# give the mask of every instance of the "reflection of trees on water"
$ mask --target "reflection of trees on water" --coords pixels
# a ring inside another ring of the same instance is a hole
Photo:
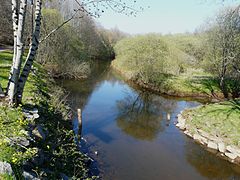
[[[85,80],[78,80],[80,81],[72,80],[62,80],[62,81],[58,83],[68,91],[70,92],[67,99],[68,99],[68,104],[70,104],[71,108],[75,109],[79,108],[84,109],[85,106],[94,90],[96,91],[100,85],[99,83],[101,83],[106,79],[110,79],[111,75],[109,75],[110,62],[100,61],[96,61],[91,68],[91,74],[89,78]],[[117,80],[113,80],[113,82],[115,81]]]
[[[164,131],[165,127],[169,122],[169,117],[176,107],[176,101],[166,101],[165,99],[146,92],[137,92],[137,94],[127,94],[124,99],[117,102],[117,105],[119,113],[117,120],[117,124],[125,133],[130,135],[136,138],[144,140],[152,140],[156,137],[158,133]]]
[[[188,143],[186,146],[186,158],[189,163],[203,176],[208,178],[209,179],[239,179],[240,167],[233,165],[226,161],[221,159],[214,154],[209,152],[202,148],[198,145],[193,143]]]

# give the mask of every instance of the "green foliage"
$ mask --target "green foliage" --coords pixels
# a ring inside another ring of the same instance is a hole
[[[168,35],[164,36],[165,39],[174,46],[175,46],[182,51],[189,55],[193,57],[189,63],[194,67],[197,67],[203,60],[205,56],[206,50],[205,42],[206,36],[205,34],[178,34],[174,35]]]
[[[35,156],[37,153],[37,149],[34,147],[25,147],[18,142],[19,137],[20,138],[27,139],[28,134],[26,130],[27,124],[28,124],[27,120],[25,120],[23,116],[21,107],[17,108],[11,108],[6,106],[2,106],[1,108],[0,106],[0,150],[1,148],[0,155],[0,161],[4,161],[9,163],[14,167],[18,167],[19,165]],[[16,177],[18,177],[17,172],[21,171],[21,168],[15,168]],[[11,179],[11,176],[9,176],[9,179]]]
[[[197,55],[201,54],[202,50],[199,50],[201,45],[197,44],[197,39],[194,35],[187,38],[187,35],[166,36],[162,36],[154,34],[143,36],[138,36],[131,38],[127,38],[120,41],[115,45],[116,59],[112,62],[112,66],[124,74],[126,78],[135,81],[141,85],[145,86],[148,88],[156,90],[159,92],[179,96],[212,96],[213,93],[219,94],[219,89],[216,85],[214,77],[210,74],[203,71],[199,66],[200,59],[197,61]],[[196,51],[191,54],[187,54],[190,50],[191,47],[195,47]]]
[[[239,7],[232,7],[225,9],[215,17],[213,21],[206,31],[207,35],[206,48],[207,46],[205,59],[203,63],[205,70],[212,73],[219,78],[219,85],[223,93],[225,98],[231,97],[234,98],[238,98],[240,95],[240,65],[239,67],[240,61],[240,36],[239,23],[240,19],[239,12]]]
[[[5,180],[13,180],[16,179],[12,176],[8,174],[0,174],[0,179]]]
[[[95,23],[91,17],[84,16],[83,18],[72,19],[71,23],[66,24],[59,29],[53,34],[44,41],[40,45],[38,52],[37,60],[47,68],[55,77],[74,78],[84,78],[90,74],[92,62],[95,60],[109,60],[113,55],[112,47],[108,39],[105,35],[102,30],[98,29]],[[43,9],[43,24],[41,30],[41,38],[44,38],[46,36],[54,29],[64,22],[62,15],[57,9],[48,9]]]
[[[123,66],[127,69],[133,71],[138,75],[149,76],[150,79],[155,73],[171,74],[175,75],[180,73],[181,69],[184,65],[184,61],[189,58],[186,54],[172,46],[167,43],[162,36],[158,35],[151,34],[144,36],[137,36],[132,38],[128,38],[124,39],[117,43],[115,47],[116,59],[115,63],[119,63],[119,65]]]
[[[38,156],[40,152],[44,154],[45,159],[43,164],[32,167],[34,171],[38,173],[41,178],[60,179],[59,173],[63,173],[70,177],[81,179],[94,179],[94,177],[89,177],[89,170],[87,162],[90,161],[88,157],[80,152],[74,140],[74,135],[71,123],[68,118],[69,108],[66,106],[64,92],[62,89],[55,85],[53,80],[49,78],[46,72],[39,63],[34,63],[33,70],[29,77],[24,93],[23,105],[17,108],[8,107],[4,102],[0,102],[0,161],[5,161],[11,163],[16,178],[21,179],[22,173],[22,164],[27,161],[30,161]],[[11,139],[16,137],[23,138],[28,138],[28,132],[27,132],[29,123],[33,124],[41,125],[48,134],[45,141],[40,140],[40,139],[35,142],[31,142],[29,147],[20,146],[18,143],[14,143]],[[22,108],[27,109],[37,108],[39,111],[40,118],[34,120],[26,120],[23,115]],[[4,59],[11,58],[10,53],[0,53],[0,57]],[[10,66],[6,72],[0,71],[0,77],[4,76],[8,77]],[[5,175],[0,175],[0,178],[10,179],[13,177]],[[46,169],[50,170],[46,174],[41,172]],[[0,69],[7,64],[0,64]],[[6,85],[7,81],[2,84]],[[1,83],[3,82],[1,78]]]

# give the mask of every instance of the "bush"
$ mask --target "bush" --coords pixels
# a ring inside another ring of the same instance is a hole
[[[154,80],[158,78],[160,74],[177,75],[183,72],[187,66],[187,63],[191,57],[175,47],[171,44],[167,42],[162,36],[153,34],[142,36],[138,36],[124,39],[118,42],[115,47],[116,59],[114,63],[124,69],[129,70],[133,72],[135,78],[139,77],[139,76],[147,81]]]

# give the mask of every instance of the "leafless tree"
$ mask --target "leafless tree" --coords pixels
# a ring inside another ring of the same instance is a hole
[[[240,89],[239,85],[240,71],[239,69],[240,59],[240,6],[234,8],[229,8],[225,10],[225,11],[218,15],[212,27],[208,30],[210,48],[211,50],[209,51],[210,55],[210,61],[212,65],[212,70],[218,74],[219,80],[219,85],[223,93],[225,98],[229,98],[229,93],[231,93],[232,97],[239,97]]]

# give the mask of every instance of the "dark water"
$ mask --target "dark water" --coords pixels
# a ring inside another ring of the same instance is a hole
[[[123,81],[113,72],[106,70],[104,66],[99,66],[95,74],[88,81],[73,81],[67,80],[61,82],[62,86],[69,92],[69,101],[74,109],[81,108],[83,111],[83,136],[88,141],[91,152],[98,151],[98,155],[93,155],[99,164],[100,171],[100,175],[103,179],[110,180],[169,180],[222,179],[240,179],[240,168],[216,157],[212,154],[206,151],[200,146],[194,142],[175,127],[176,119],[177,114],[185,108],[194,107],[201,104],[195,101],[187,101],[176,99],[163,97],[131,87]]]

